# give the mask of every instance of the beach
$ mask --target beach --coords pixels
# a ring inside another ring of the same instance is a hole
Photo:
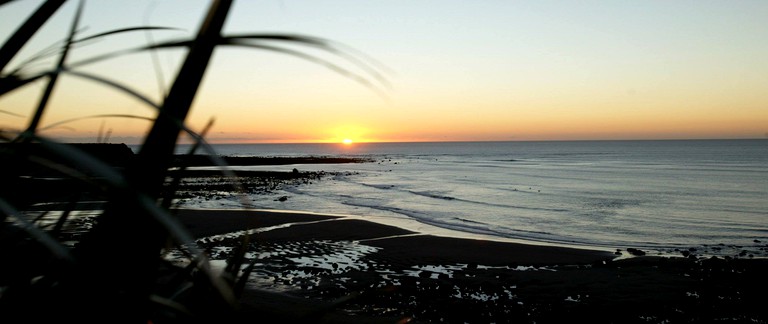
[[[271,159],[231,161],[239,182],[245,190],[233,190],[209,175],[216,167],[189,167],[189,179],[177,192],[185,197],[179,200],[179,206],[191,208],[242,208],[293,210],[330,214],[357,215],[380,222],[405,219],[454,231],[530,241],[601,247],[609,250],[635,248],[646,251],[650,255],[681,255],[685,251],[702,256],[734,257],[741,256],[768,257],[764,242],[768,242],[765,198],[768,193],[768,156],[764,141],[754,140],[732,141],[707,141],[498,142],[492,143],[365,143],[342,147],[329,144],[269,144],[216,145],[216,150],[243,157],[287,156],[285,165],[265,165]],[[300,160],[310,153],[319,157],[369,159],[368,163],[337,163],[332,159],[318,158],[311,165]],[[263,173],[273,172],[276,176],[267,181],[256,181]]]
[[[768,272],[767,243],[754,238],[743,245],[716,242],[665,250],[637,249],[630,246],[555,244],[446,230],[413,220],[408,227],[399,219],[330,213],[334,205],[317,213],[243,208],[237,192],[257,203],[291,207],[304,198],[300,190],[335,190],[340,179],[366,177],[347,171],[356,167],[396,168],[402,166],[403,159],[372,162],[358,157],[345,160],[295,157],[278,159],[229,158],[236,164],[236,177],[218,179],[216,170],[189,169],[178,193],[194,198],[174,211],[212,261],[212,265],[221,267],[246,237],[249,243],[246,257],[253,267],[232,321],[251,322],[255,319],[315,323],[399,323],[410,322],[487,323],[557,323],[576,321],[595,323],[767,322],[768,313],[761,305],[768,287],[764,274]],[[448,207],[455,200],[429,193],[426,197]],[[262,164],[283,166],[276,170],[247,169]],[[240,207],[199,208],[203,201],[214,206],[232,204]],[[187,160],[184,164],[198,167],[201,161]]]
[[[661,322],[766,322],[768,313],[762,305],[768,284],[764,275],[768,269],[768,260],[650,256],[617,258],[617,254],[603,251],[423,235],[399,228],[360,220],[319,214],[270,211],[178,209],[179,218],[210,254],[214,263],[229,256],[222,246],[237,246],[244,235],[249,235],[256,266],[235,318],[244,322],[260,319],[318,322],[464,322],[477,323],[498,322],[553,323],[578,320],[596,323]]]
[[[551,323],[574,322],[607,323],[688,323],[693,322],[768,323],[768,312],[763,305],[768,285],[767,240],[750,239],[749,246],[733,244],[721,247],[717,242],[661,254],[656,251],[607,244],[597,247],[508,238],[432,227],[417,219],[409,219],[411,226],[399,226],[404,218],[329,213],[329,205],[317,213],[248,207],[212,208],[191,207],[205,202],[224,206],[240,204],[244,196],[247,202],[285,206],[303,199],[297,188],[329,190],[350,178],[380,179],[343,170],[352,166],[379,167],[379,163],[358,164],[359,160],[332,161],[318,158],[311,164],[298,164],[287,158],[280,170],[236,170],[235,178],[226,178],[211,170],[189,169],[176,192],[192,203],[178,204],[170,210],[204,252],[214,270],[221,270],[239,247],[246,247],[244,265],[237,271],[247,278],[234,310],[210,305],[214,295],[203,295],[191,300],[192,320],[241,323],[262,322],[351,323],[506,323]],[[61,233],[65,244],[79,240],[77,231],[88,230],[104,205],[103,201],[87,199],[73,206],[66,198],[74,182],[64,180],[44,185],[18,185],[14,193],[31,201],[26,216],[43,224],[56,224],[63,210],[73,209]],[[6,267],[3,278],[15,278],[26,270],[47,269],[45,262],[17,247],[26,240],[14,240],[8,235],[2,251],[7,259],[20,260],[18,267]],[[165,270],[178,274],[190,261],[171,246],[165,252],[166,260],[180,267],[161,269],[158,279],[159,287],[176,287],[164,279]],[[414,190],[419,196],[444,206],[460,200]],[[117,269],[102,269],[104,275],[115,283],[121,280],[107,275]],[[387,163],[383,168],[400,167],[402,159]],[[389,192],[392,186],[377,184],[374,189]],[[485,215],[477,214],[459,222],[466,223]],[[84,198],[100,196],[84,191]],[[14,309],[11,298],[4,308]],[[80,299],[72,298],[72,305],[81,304]],[[258,158],[243,164],[259,164]],[[51,193],[39,192],[44,187]]]

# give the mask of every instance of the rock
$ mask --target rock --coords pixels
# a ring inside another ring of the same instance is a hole
[[[647,254],[643,251],[635,248],[627,248],[627,252],[634,256],[643,256]]]

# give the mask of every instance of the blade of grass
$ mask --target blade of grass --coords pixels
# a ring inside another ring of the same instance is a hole
[[[237,176],[235,172],[229,168],[228,164],[202,136],[193,132],[187,131],[187,134],[195,140],[206,153],[208,158],[214,165],[218,166],[220,171],[224,177],[235,179]],[[244,196],[239,196],[240,202],[243,207],[250,205],[247,200]],[[242,187],[237,182],[233,182],[233,187],[236,191],[240,192],[244,191]]]
[[[49,211],[43,211],[40,215],[35,218],[31,223],[36,224],[43,218],[49,214]]]
[[[140,27],[129,27],[112,30],[74,40],[70,44],[70,48],[79,48],[85,45],[84,43],[90,41],[99,40],[104,37],[138,31],[165,30],[181,30],[176,28],[159,26],[142,26]],[[66,43],[66,39],[61,41],[58,41],[28,58],[24,61],[15,69],[8,73],[8,75],[15,75],[20,74],[22,70],[31,64],[47,58],[53,55],[59,54]],[[79,30],[76,34],[81,33]]]
[[[109,166],[86,153],[71,146],[50,141],[39,136],[35,136],[34,141],[40,143],[47,151],[56,155],[60,159],[93,172],[105,188],[104,191],[111,191],[116,196],[129,201],[133,211],[141,213],[158,222],[165,231],[179,244],[185,247],[196,260],[196,266],[208,276],[212,285],[227,302],[235,304],[236,299],[228,284],[214,274],[202,250],[195,244],[194,240],[181,223],[165,210],[157,206],[152,198],[134,189],[122,175]],[[138,233],[142,231],[125,233],[121,230],[117,232],[111,232],[109,238],[96,240],[96,243],[104,244],[111,243],[107,248],[116,250],[110,252],[119,254],[126,258],[132,264],[141,267],[147,265],[143,256],[138,256],[118,249],[120,237],[114,235],[119,233],[128,234]],[[70,176],[88,181],[88,177],[75,170],[68,170],[66,166],[61,165],[57,166],[53,165]],[[100,263],[104,262],[103,255],[87,256],[85,260],[82,253],[77,253],[81,262],[91,262]],[[114,270],[127,270],[133,269],[122,260],[118,262],[123,268]],[[138,245],[127,240],[123,244],[130,248]],[[126,275],[138,274],[128,271]],[[93,242],[82,241],[86,245]],[[159,254],[153,254],[152,257],[157,258]]]
[[[183,163],[176,172],[171,182],[167,187],[166,194],[161,203],[161,206],[166,209],[170,208],[175,193],[180,183],[187,166]],[[201,140],[207,133],[213,125],[215,119],[210,119],[209,121],[200,133],[200,139],[197,139],[187,153],[187,156],[192,156],[201,144]]]
[[[23,229],[39,242],[45,246],[56,258],[70,262],[75,261],[68,249],[62,245],[55,239],[30,222],[18,211],[10,204],[0,197],[0,209],[6,216],[10,220],[15,223]]]
[[[40,131],[45,130],[57,127],[61,125],[73,122],[90,119],[105,118],[117,118],[136,119],[149,121],[153,121],[155,119],[143,116],[123,114],[102,114],[100,115],[95,115],[73,118],[56,122],[48,125],[44,127],[39,128]]]
[[[0,50],[0,74],[4,70],[6,66],[10,61],[26,43],[61,6],[66,1],[62,0],[49,0],[41,4],[38,8],[12,36],[5,42]]]
[[[112,35],[138,31],[153,31],[164,30],[168,31],[172,30],[179,31],[182,29],[172,27],[158,26],[139,26],[137,27],[129,27],[112,30],[100,33],[79,39],[76,40],[72,43],[76,44],[101,38]]]
[[[339,56],[345,59],[364,70],[370,75],[387,88],[391,90],[391,85],[380,71],[389,71],[389,69],[381,63],[376,60],[353,48],[334,41],[305,35],[275,34],[246,34],[244,35],[233,35],[225,37],[226,40],[238,41],[243,40],[274,40],[288,42],[293,42],[302,45],[310,46]],[[373,66],[379,67],[378,70]]]
[[[105,141],[102,143],[109,143],[110,138],[112,133],[112,128],[108,129],[103,140]]]
[[[227,302],[233,305],[237,303],[237,299],[234,294],[228,283],[223,280],[214,274],[208,262],[208,259],[199,247],[195,243],[193,238],[184,227],[182,224],[177,221],[163,209],[159,208],[152,199],[145,195],[139,195],[138,200],[139,206],[142,207],[170,233],[177,241],[190,251],[196,260],[197,268],[204,272],[209,279],[212,285]],[[157,257],[158,253],[152,256]]]
[[[164,98],[167,94],[164,84],[165,77],[164,77],[160,63],[159,55],[157,50],[151,50],[150,53],[151,58],[154,69],[159,95],[160,98]],[[150,25],[150,14],[155,8],[157,3],[153,2],[147,9],[143,17],[143,23],[146,25]],[[151,31],[147,29],[144,34],[149,45],[153,45],[156,44]]]
[[[72,210],[74,210],[75,207],[77,203],[77,199],[71,199],[68,203],[64,210],[64,211],[60,217],[58,218],[56,223],[54,227],[51,231],[53,235],[57,235],[62,231],[63,227],[70,215]]]
[[[266,45],[248,43],[236,40],[223,40],[224,44],[222,45],[231,45],[240,46],[276,52],[293,56],[307,60],[325,67],[364,86],[378,95],[383,99],[388,101],[388,98],[385,92],[380,89],[373,83],[367,79],[357,74],[332,63],[314,56],[306,54],[302,52],[289,49]]]
[[[244,290],[250,275],[255,268],[256,260],[253,260],[249,265],[244,268],[237,281],[236,281],[233,289],[236,296],[241,296]]]
[[[87,73],[74,71],[67,69],[63,69],[63,72],[67,73],[67,74],[87,79],[110,86],[119,90],[158,110],[162,111],[160,106],[147,97],[131,89],[116,82],[102,77]]]
[[[180,131],[177,121],[185,120],[214,50],[220,38],[220,34],[230,8],[232,1],[220,0],[212,3],[207,16],[199,32],[194,44],[191,48],[163,104],[163,110],[164,114],[160,115],[147,136],[138,154],[138,168],[143,175],[138,186],[143,189],[149,194],[155,196],[160,192],[166,170],[170,164],[176,142]]]
[[[253,43],[254,36],[248,38],[244,36],[219,38],[219,45],[226,45],[241,46],[282,53],[304,59],[322,65],[371,89],[383,98],[387,98],[385,93],[366,78],[328,61],[299,51],[275,46]],[[93,57],[69,64],[67,70],[71,73],[71,69],[129,54],[150,50],[165,49],[191,46],[195,42],[187,40],[175,40],[138,48],[123,50]],[[7,79],[0,87],[0,96],[54,72],[48,71],[22,79]],[[356,65],[363,66],[365,71],[386,88],[392,88],[383,76],[372,68],[361,63],[359,59],[354,59],[349,53],[343,56]],[[310,38],[305,44],[321,48],[321,43]],[[297,36],[285,37],[293,42],[299,42]],[[269,40],[283,40],[276,36],[265,36]],[[329,47],[327,51],[334,53],[340,52]],[[92,75],[90,78],[96,79]]]
[[[194,314],[186,307],[184,305],[173,300],[156,295],[152,294],[149,298],[150,301],[156,304],[161,305],[166,308],[171,309],[178,313],[183,314],[187,316],[193,316]]]
[[[130,241],[130,233],[144,233],[141,241],[130,244],[119,240],[109,249],[115,249],[138,262],[122,266],[120,272],[132,277],[130,283],[135,284],[134,291],[138,296],[148,296],[152,289],[152,285],[157,269],[159,252],[164,245],[169,232],[173,235],[181,235],[180,240],[190,242],[189,237],[180,225],[155,204],[163,185],[181,127],[190,108],[218,39],[232,1],[214,1],[209,8],[208,15],[201,27],[194,45],[190,49],[184,62],[163,104],[162,110],[142,145],[137,157],[136,164],[128,168],[127,172],[132,188],[142,194],[114,201],[99,218],[100,220],[90,232],[91,243],[82,245],[82,253],[95,259],[105,251],[98,244],[119,233],[126,241]],[[234,303],[234,296],[227,286],[217,281],[216,276],[209,275],[212,284],[226,301]],[[201,268],[207,273],[211,272],[204,256],[198,252]],[[145,306],[137,305],[140,314]]]
[[[24,118],[25,116],[11,112],[4,110],[0,110],[0,113],[2,113],[13,116],[18,117]]]
[[[34,134],[49,100],[55,86],[59,74],[56,73],[51,76],[33,117],[27,129],[22,134],[20,138],[22,141],[24,138],[24,134]],[[83,1],[80,1],[78,5],[74,19],[72,23],[67,43],[63,49],[57,65],[59,71],[63,67],[69,52],[69,47],[72,41],[80,19],[82,15],[83,5]]]
[[[65,46],[67,37],[63,39],[55,42],[40,50],[36,53],[20,63],[17,67],[6,74],[6,76],[19,75],[21,74],[23,70],[30,70],[36,65],[44,65],[46,66],[51,65],[43,60],[61,54],[63,47]],[[84,30],[80,29],[75,32],[75,36]],[[77,47],[73,43],[70,47],[73,49]]]
[[[220,39],[220,45],[233,45],[238,44],[254,48],[280,52],[316,62],[372,88],[372,83],[364,78],[325,60],[298,51],[272,46],[249,43],[245,40],[254,40],[260,37],[267,40],[282,40],[299,43],[325,49],[327,51],[343,56],[354,64],[362,67],[386,88],[391,87],[382,75],[350,54],[344,53],[330,46],[324,46],[324,40],[303,36],[286,36],[266,34],[262,35],[244,35]],[[69,64],[69,69],[128,54],[141,52],[141,51],[191,46],[194,42],[186,40],[170,41],[154,45],[119,51],[98,56]],[[55,73],[55,71],[48,71],[25,79],[17,78],[10,78],[0,79],[4,82],[0,87],[0,95],[1,95],[32,82],[42,77]],[[382,91],[377,89],[376,92],[383,97]]]

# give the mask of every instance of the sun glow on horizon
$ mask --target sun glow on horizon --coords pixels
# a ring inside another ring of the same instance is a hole
[[[346,145],[351,145],[353,142],[353,140],[348,138],[346,138],[342,140],[342,143]]]

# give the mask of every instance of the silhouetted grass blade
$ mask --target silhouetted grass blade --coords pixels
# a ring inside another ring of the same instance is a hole
[[[0,49],[0,74],[4,70],[6,66],[24,45],[60,7],[65,1],[63,0],[49,0],[40,5],[40,6],[25,22],[3,45]]]

